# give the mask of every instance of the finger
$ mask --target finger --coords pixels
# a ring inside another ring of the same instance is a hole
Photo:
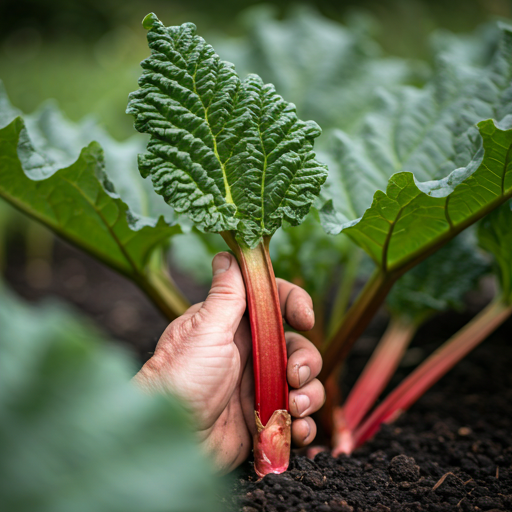
[[[302,447],[307,445],[311,443],[314,439],[316,435],[317,430],[316,425],[313,419],[309,417],[295,420],[292,423],[292,440],[298,447]]]
[[[285,335],[287,343],[288,362],[287,363],[287,377],[289,385],[294,388],[299,388],[312,380],[319,374],[322,367],[322,359],[320,354],[316,347],[308,340],[303,336],[297,333],[287,332]]]
[[[315,323],[312,299],[307,292],[298,286],[279,278],[276,279],[282,315],[288,324],[295,329],[305,331],[312,329]]]
[[[289,394],[289,404],[290,412],[294,417],[301,418],[308,416],[320,409],[325,401],[325,393],[324,388],[318,379],[315,379],[298,390],[292,390]]]
[[[221,252],[215,256],[212,262],[212,266],[213,276],[211,288],[206,299],[197,313],[203,321],[215,327],[216,331],[226,333],[228,332],[234,335],[246,308],[245,288],[242,276],[237,262],[234,256],[226,252]]]

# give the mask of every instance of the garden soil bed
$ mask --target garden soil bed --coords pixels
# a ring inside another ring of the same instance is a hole
[[[480,347],[457,366],[392,425],[384,426],[374,439],[349,457],[332,458],[329,453],[319,453],[312,461],[305,456],[293,455],[289,470],[281,475],[269,475],[258,482],[249,462],[237,473],[230,496],[223,501],[228,510],[246,512],[299,512],[304,511],[327,512],[512,511],[512,322],[508,322]],[[428,324],[414,343],[413,351],[430,353],[441,341],[443,331],[452,331],[469,318],[458,315],[445,315]],[[364,354],[355,354],[349,365],[351,369],[345,380],[354,380],[362,368]],[[392,384],[397,383],[411,368],[402,368]]]

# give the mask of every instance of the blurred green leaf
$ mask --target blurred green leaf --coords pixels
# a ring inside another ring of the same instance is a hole
[[[129,380],[136,370],[134,362],[118,347],[103,342],[98,331],[58,304],[46,304],[38,308],[25,305],[1,287],[0,293],[0,508],[6,511],[37,512],[195,512],[216,509],[214,482],[207,464],[199,455],[197,446],[190,432],[191,426],[181,406],[169,398],[144,396]]]
[[[64,120],[53,107],[46,107],[36,114],[28,117],[27,122],[18,117],[0,129],[0,156],[2,163],[0,170],[0,196],[21,210],[49,227],[62,236],[124,274],[138,280],[143,277],[146,265],[154,249],[164,243],[174,234],[181,232],[180,227],[161,217],[142,216],[153,213],[153,206],[159,198],[152,192],[145,191],[135,179],[127,161],[134,159],[137,146],[131,148],[128,143],[116,143],[97,130],[87,131],[87,125],[77,128]],[[99,136],[109,149],[108,158],[111,165],[110,171],[126,194],[135,211],[119,198],[112,183],[105,173],[105,162],[103,150],[97,142],[90,142],[87,147],[79,149],[94,134]],[[4,123],[13,115],[4,91],[0,89],[1,105],[5,107]],[[168,208],[172,218],[172,210]]]
[[[448,56],[438,56],[439,67],[434,77],[424,89],[405,87],[395,93],[382,91],[379,109],[367,116],[364,126],[355,136],[338,131],[334,135],[329,163],[332,175],[330,192],[335,202],[327,201],[321,213],[325,228],[331,233],[345,232],[374,259],[378,266],[387,272],[402,267],[416,256],[434,248],[495,207],[512,195],[512,176],[508,154],[512,145],[511,114],[512,32],[504,26],[500,46],[489,65],[484,68],[458,62]],[[493,118],[502,122],[497,124],[487,118]]]
[[[431,256],[408,272],[397,281],[387,298],[387,305],[393,316],[405,316],[420,324],[429,317],[432,313],[445,311],[450,309],[461,310],[465,307],[465,295],[470,291],[476,288],[481,277],[489,271],[489,265],[476,248],[473,234],[465,232],[461,234]]]
[[[502,297],[508,302],[512,302],[512,203],[509,201],[485,217],[478,226],[478,237],[480,246],[493,255],[496,263],[496,272],[500,281]]]
[[[228,250],[228,247],[222,238],[214,234],[206,233],[198,233],[194,228],[191,232],[180,235],[171,241],[171,255],[173,264],[183,272],[190,274],[198,283],[206,285],[211,284],[212,276],[212,259],[219,252]]]

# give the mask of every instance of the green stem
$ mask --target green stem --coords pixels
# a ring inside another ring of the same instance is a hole
[[[321,372],[318,378],[325,383],[331,372],[344,361],[354,343],[363,332],[383,302],[389,291],[396,280],[399,276],[394,273],[387,273],[378,269],[370,279],[360,293],[355,301],[343,317],[340,328],[332,338],[327,343],[322,353],[324,364]]]
[[[342,275],[342,283],[338,288],[330,315],[327,332],[329,338],[332,338],[339,329],[341,325],[349,303],[357,276],[362,257],[362,252],[359,248],[354,248],[344,267]]]
[[[312,329],[301,333],[303,335],[313,343],[318,350],[320,351],[325,338],[324,333],[325,306],[320,298],[318,299],[313,298],[314,309],[315,313],[315,323]]]
[[[6,209],[2,209],[0,203],[0,275],[4,272],[6,265],[6,255],[7,233],[7,222],[5,217],[9,214]]]
[[[155,305],[164,315],[170,321],[172,321],[185,312],[190,306],[190,304],[173,281],[166,267],[164,250],[160,248],[155,250],[152,256],[145,276],[138,276],[134,279],[137,285],[142,289]]]

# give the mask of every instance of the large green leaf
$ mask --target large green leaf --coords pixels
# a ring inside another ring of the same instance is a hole
[[[98,125],[93,117],[88,117],[77,123],[65,118],[54,101],[49,100],[32,114],[22,116],[26,124],[31,142],[37,152],[44,155],[46,161],[44,174],[51,174],[60,168],[68,167],[76,161],[82,149],[94,141],[100,144],[104,153],[105,170],[116,191],[134,214],[144,217],[150,217],[156,220],[163,214],[170,225],[176,222],[173,211],[153,189],[150,183],[141,180],[137,164],[137,156],[147,145],[147,136],[137,134],[120,143],[110,136],[102,127]],[[10,105],[5,91],[0,82],[0,110],[3,114],[4,122],[0,119],[0,127],[5,126],[17,116],[22,114]]]
[[[466,232],[461,234],[442,248],[408,272],[397,281],[387,298],[387,305],[393,315],[407,317],[417,323],[421,323],[434,313],[445,311],[450,309],[463,310],[465,306],[465,297],[467,293],[476,288],[481,277],[489,270],[489,266],[484,258],[476,248],[473,233]]]
[[[272,85],[265,85],[257,75],[251,75],[241,82],[231,64],[220,60],[210,45],[197,35],[193,24],[167,28],[152,13],[144,19],[152,55],[142,63],[143,74],[139,81],[140,89],[131,94],[127,112],[134,114],[136,128],[151,135],[147,152],[139,157],[139,167],[144,177],[151,176],[156,191],[179,212],[185,212],[201,230],[213,232],[236,230],[239,241],[254,247],[264,236],[271,236],[285,220],[294,225],[299,224],[308,212],[326,177],[326,169],[314,159],[313,140],[321,133],[317,123],[299,121],[293,106],[277,95]]]
[[[325,228],[332,233],[344,232],[366,251],[383,270],[390,271],[401,268],[420,255],[433,250],[512,195],[512,176],[509,156],[512,145],[511,117],[512,107],[512,32],[504,27],[500,45],[489,65],[482,67],[440,56],[438,72],[425,89],[407,87],[393,93],[381,92],[381,104],[377,111],[368,116],[362,129],[353,136],[339,131],[334,134],[329,163],[334,173],[331,189],[334,199],[325,204],[322,213]]]
[[[274,84],[281,95],[294,103],[300,116],[317,121],[323,128],[336,127],[350,131],[356,128],[363,116],[372,106],[372,100],[375,95],[375,84],[388,88],[400,84],[419,81],[428,67],[419,63],[385,55],[371,35],[372,20],[354,16],[346,26],[324,17],[313,8],[305,6],[295,6],[283,20],[278,19],[275,12],[267,6],[258,6],[247,11],[244,15],[247,35],[230,41],[220,40],[217,50],[222,57],[234,62],[240,76],[250,73],[257,73],[267,82]]]
[[[512,203],[509,201],[485,217],[479,225],[478,230],[478,237],[480,246],[493,255],[496,263],[496,272],[499,278],[502,294],[505,301],[512,302]]]
[[[37,308],[24,305],[0,286],[0,510],[21,512],[196,512],[215,509],[214,483],[207,464],[199,455],[189,422],[180,406],[169,398],[148,396],[137,390],[130,380],[135,371],[135,363],[119,348],[103,342],[98,331],[57,304],[47,304]]]
[[[2,120],[9,124],[0,126],[0,196],[21,210],[49,227],[62,236],[119,271],[137,280],[144,274],[147,263],[154,249],[168,240],[170,236],[181,231],[177,225],[161,217],[152,217],[151,206],[144,209],[142,197],[151,199],[147,205],[153,204],[153,197],[141,193],[138,200],[130,191],[136,188],[129,179],[120,177],[120,172],[114,172],[123,164],[123,160],[117,160],[115,141],[103,138],[110,146],[109,160],[117,182],[125,181],[124,189],[135,212],[118,196],[112,183],[105,173],[105,161],[102,149],[97,142],[90,142],[87,147],[79,150],[87,136],[61,119],[54,109],[47,108],[28,118],[27,122],[20,118],[10,119],[15,112],[9,105],[6,95],[0,91],[0,106],[4,107]],[[133,160],[136,155],[130,149]],[[127,164],[125,171],[130,172]]]

